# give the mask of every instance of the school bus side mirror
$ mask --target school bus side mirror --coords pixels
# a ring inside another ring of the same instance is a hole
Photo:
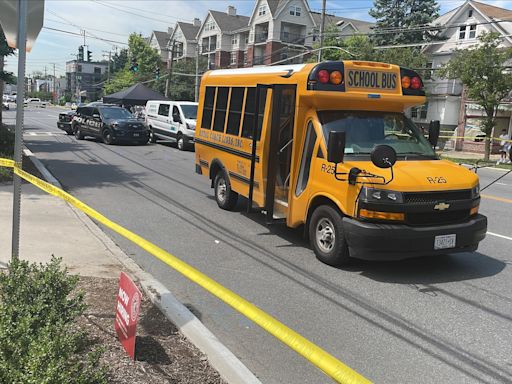
[[[384,169],[393,167],[397,160],[397,154],[393,147],[386,145],[376,145],[371,153],[371,160],[374,165],[380,168]]]
[[[438,120],[432,120],[429,125],[429,133],[428,140],[430,143],[434,148],[437,146],[439,137],[440,135],[440,121]]]
[[[343,162],[346,142],[346,132],[330,131],[329,135],[328,146],[328,152],[327,157],[328,161],[337,164]]]

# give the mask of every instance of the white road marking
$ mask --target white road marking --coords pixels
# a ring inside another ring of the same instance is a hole
[[[29,132],[28,134],[31,136],[36,136],[36,133],[34,132]]]
[[[23,134],[27,134],[31,136],[50,136],[63,135],[66,133],[62,132],[26,132]]]
[[[498,182],[494,183],[497,185],[501,185],[506,186],[509,184]]]
[[[510,237],[494,233],[490,232],[487,232],[487,234],[501,238],[502,238],[512,241],[512,237]]]

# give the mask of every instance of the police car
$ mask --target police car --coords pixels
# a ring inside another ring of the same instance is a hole
[[[124,143],[146,144],[149,139],[149,131],[143,122],[134,118],[131,113],[124,108],[111,105],[96,105],[90,106],[88,105],[78,108],[72,122],[73,133],[78,140],[81,140],[88,136],[102,139],[105,144]]]

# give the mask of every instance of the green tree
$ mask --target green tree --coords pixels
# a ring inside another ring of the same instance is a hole
[[[108,94],[119,91],[138,82],[150,81],[155,79],[155,69],[163,65],[160,56],[157,51],[148,44],[139,34],[133,33],[129,36],[128,45],[128,51],[125,57],[124,52],[119,58],[118,63],[121,64],[124,62],[124,68],[116,72],[109,82],[105,83],[104,88],[104,93]],[[132,58],[138,63],[138,71],[133,73],[130,69]],[[149,87],[154,88],[155,86],[154,81],[145,84]]]
[[[494,136],[494,130],[496,123],[496,116],[500,103],[508,96],[512,89],[512,74],[505,68],[505,64],[512,59],[512,49],[499,47],[501,42],[500,36],[497,32],[480,35],[481,46],[471,49],[465,49],[456,51],[452,58],[440,71],[440,76],[451,79],[460,79],[464,85],[468,97],[483,108],[485,115],[482,125],[482,129],[485,133],[487,138],[485,144],[485,160],[489,160],[491,142],[490,138]]]
[[[4,82],[10,83],[14,83],[15,79],[12,73],[4,71],[5,57],[14,54],[14,49],[10,48],[7,43],[5,36],[0,26],[0,95],[4,93]],[[2,108],[0,108],[0,130],[2,127]]]
[[[419,43],[431,40],[435,38],[435,34],[423,28],[421,28],[433,22],[439,15],[439,6],[436,0],[374,0],[374,6],[368,13],[376,19],[376,27],[372,39],[377,46],[384,45]]]
[[[346,37],[341,37],[339,34],[339,28],[334,24],[328,24],[325,29],[324,47],[339,47],[343,50],[333,49],[325,49],[322,54],[322,60],[349,60],[351,59],[376,61],[376,54],[373,43],[371,41],[367,36],[357,35]],[[312,63],[317,60],[316,56],[311,58]],[[319,48],[319,43],[315,43],[314,48]]]
[[[173,66],[173,75],[172,75],[169,87],[169,98],[175,100],[194,101],[195,95],[195,70],[196,72],[195,60],[180,60],[182,61],[175,62]],[[207,59],[201,55],[199,63],[199,74],[203,73],[207,68]]]

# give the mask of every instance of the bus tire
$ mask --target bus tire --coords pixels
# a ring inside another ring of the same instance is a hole
[[[310,244],[319,260],[326,264],[337,267],[345,265],[349,263],[350,259],[348,246],[343,232],[342,215],[337,209],[329,205],[321,205],[314,210],[309,225],[309,232]]]
[[[216,174],[214,182],[214,190],[215,196],[218,206],[222,209],[232,211],[236,205],[238,200],[238,194],[232,190],[228,177],[226,175],[225,171],[221,170]]]

